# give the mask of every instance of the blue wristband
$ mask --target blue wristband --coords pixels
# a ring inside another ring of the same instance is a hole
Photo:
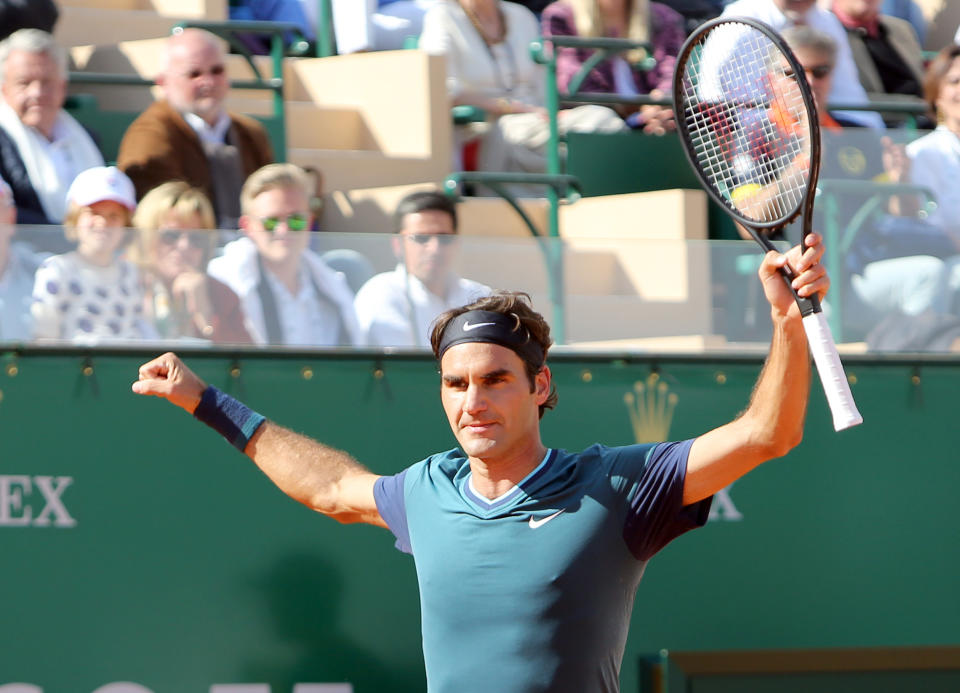
[[[244,452],[249,440],[264,421],[265,417],[249,408],[239,401],[212,386],[208,386],[204,392],[200,402],[193,414],[195,418],[217,431],[229,442],[240,451]]]

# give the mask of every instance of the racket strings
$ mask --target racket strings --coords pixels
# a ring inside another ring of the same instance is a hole
[[[683,68],[680,111],[697,161],[707,181],[732,210],[750,221],[772,223],[788,219],[798,210],[806,192],[810,168],[809,156],[811,129],[800,84],[788,61],[773,42],[761,32],[749,26],[732,22],[718,27],[703,36],[690,52]]]

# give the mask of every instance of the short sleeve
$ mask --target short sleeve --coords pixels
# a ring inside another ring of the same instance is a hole
[[[380,477],[375,483],[374,490],[374,497],[378,511],[397,540],[395,544],[396,548],[402,552],[412,554],[412,550],[406,513],[404,487],[404,482],[407,470],[405,470],[396,475]]]
[[[649,451],[642,474],[629,498],[629,507],[623,530],[623,536],[632,554],[639,560],[648,560],[671,541],[685,532],[705,525],[713,496],[684,507],[682,501],[687,462],[693,439],[680,442],[658,444]]]

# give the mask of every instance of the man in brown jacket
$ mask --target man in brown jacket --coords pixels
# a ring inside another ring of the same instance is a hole
[[[133,122],[123,137],[118,156],[118,166],[133,180],[139,198],[153,188],[168,181],[182,180],[204,190],[213,203],[219,228],[236,229],[240,211],[240,191],[244,181],[250,173],[273,161],[273,153],[264,127],[252,118],[226,112],[224,103],[229,87],[221,44],[212,34],[198,29],[186,29],[169,38],[156,84],[162,88],[165,98],[153,104]]]

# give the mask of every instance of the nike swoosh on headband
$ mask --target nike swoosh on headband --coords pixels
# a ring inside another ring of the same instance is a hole
[[[480,327],[494,325],[497,323],[492,322],[488,322],[476,323],[472,324],[467,321],[465,321],[462,327],[463,332],[468,332]]]

